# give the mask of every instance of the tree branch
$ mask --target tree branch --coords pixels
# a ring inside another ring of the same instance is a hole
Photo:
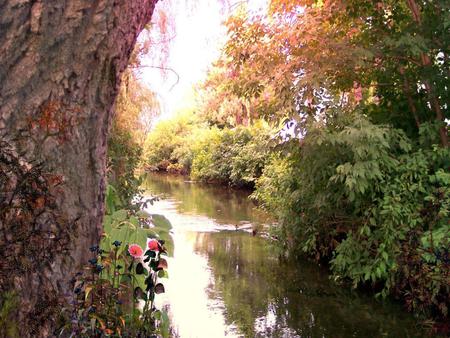
[[[129,66],[128,68],[132,69],[149,68],[159,69],[165,71],[169,71],[173,73],[176,77],[177,78],[175,83],[170,87],[170,91],[179,83],[180,77],[179,75],[173,68],[161,66],[151,65],[140,65],[136,66]]]

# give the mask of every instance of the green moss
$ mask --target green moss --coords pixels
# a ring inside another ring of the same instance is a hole
[[[5,337],[11,337],[9,338],[19,337],[18,326],[17,322],[14,318],[19,307],[17,295],[13,292],[9,291],[1,294],[0,301],[0,336]]]

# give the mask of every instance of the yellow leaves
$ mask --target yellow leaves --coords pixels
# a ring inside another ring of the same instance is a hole
[[[156,94],[139,81],[135,74],[131,70],[127,70],[123,75],[123,81],[116,102],[116,113],[113,122],[113,130],[125,130],[131,134],[133,140],[139,144],[143,143],[145,134],[150,127],[151,121],[160,111],[159,101],[156,99]]]
[[[100,324],[100,328],[102,331],[109,330],[106,327],[104,320],[103,320],[98,316],[95,314],[93,314],[92,317],[94,319]],[[112,329],[111,332],[112,334]]]
[[[119,316],[119,318],[120,324],[123,325],[121,326],[125,328],[125,321],[123,317],[121,316]]]
[[[91,286],[86,286],[85,289],[85,300],[87,300],[91,291],[92,291],[93,287],[90,285]]]

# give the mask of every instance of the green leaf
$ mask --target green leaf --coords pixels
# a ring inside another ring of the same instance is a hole
[[[114,224],[119,224],[117,223],[122,222],[126,220],[127,220],[128,216],[128,211],[124,209],[121,209],[116,211],[111,215],[113,222],[114,220]]]
[[[158,272],[158,277],[161,278],[169,278],[169,276],[167,270],[161,270],[159,271]]]
[[[160,320],[162,316],[161,313],[162,312],[158,310],[154,310],[156,311],[153,311],[152,316],[155,320]]]
[[[152,216],[152,215],[144,210],[140,210],[136,212],[136,216],[140,218],[151,218]]]

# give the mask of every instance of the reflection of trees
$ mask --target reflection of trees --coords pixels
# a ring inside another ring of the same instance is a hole
[[[279,263],[264,240],[241,233],[229,232],[218,233],[198,233],[195,250],[208,256],[215,282],[214,288],[221,296],[226,307],[225,317],[228,325],[234,324],[247,337],[274,337],[297,334],[301,336],[326,337],[373,336],[392,335],[406,337],[414,336],[413,322],[410,317],[402,317],[397,307],[391,308],[374,302],[371,297],[353,293],[339,287],[335,287],[328,279],[326,271],[306,262],[295,266],[290,263]]]
[[[215,282],[215,289],[219,291],[226,306],[226,319],[228,325],[235,324],[246,337],[255,337],[254,324],[255,318],[265,316],[273,291],[272,286],[276,281],[276,276],[268,264],[262,264],[262,257],[266,256],[266,249],[248,236],[237,235],[233,233],[218,233],[213,236],[206,234],[199,234],[196,243],[196,249],[208,255],[213,271]]]
[[[228,325],[234,324],[246,337],[278,337],[299,335],[303,337],[347,337],[352,336],[365,337],[384,336],[413,337],[415,333],[414,323],[408,315],[402,315],[397,307],[382,306],[374,301],[372,297],[349,291],[330,282],[326,270],[318,268],[316,264],[303,261],[299,263],[279,262],[265,240],[240,232],[221,232],[217,233],[197,233],[196,250],[208,256],[214,279],[214,293],[218,292],[222,298],[226,307],[225,317]],[[185,183],[182,177],[152,176],[146,181],[146,187],[154,194],[163,194],[183,203],[178,206],[179,212],[184,213],[205,215],[222,223],[232,224],[243,219],[254,222],[256,217],[246,193],[207,185]]]
[[[236,223],[240,220],[250,220],[257,223],[265,221],[259,212],[255,211],[253,203],[248,198],[248,191],[228,189],[227,188],[197,183],[193,184],[185,183],[183,178],[164,175],[149,175],[144,185],[152,194],[169,196],[183,203],[178,206],[178,210],[183,213],[193,213],[207,216],[221,223],[228,224],[232,224]]]

